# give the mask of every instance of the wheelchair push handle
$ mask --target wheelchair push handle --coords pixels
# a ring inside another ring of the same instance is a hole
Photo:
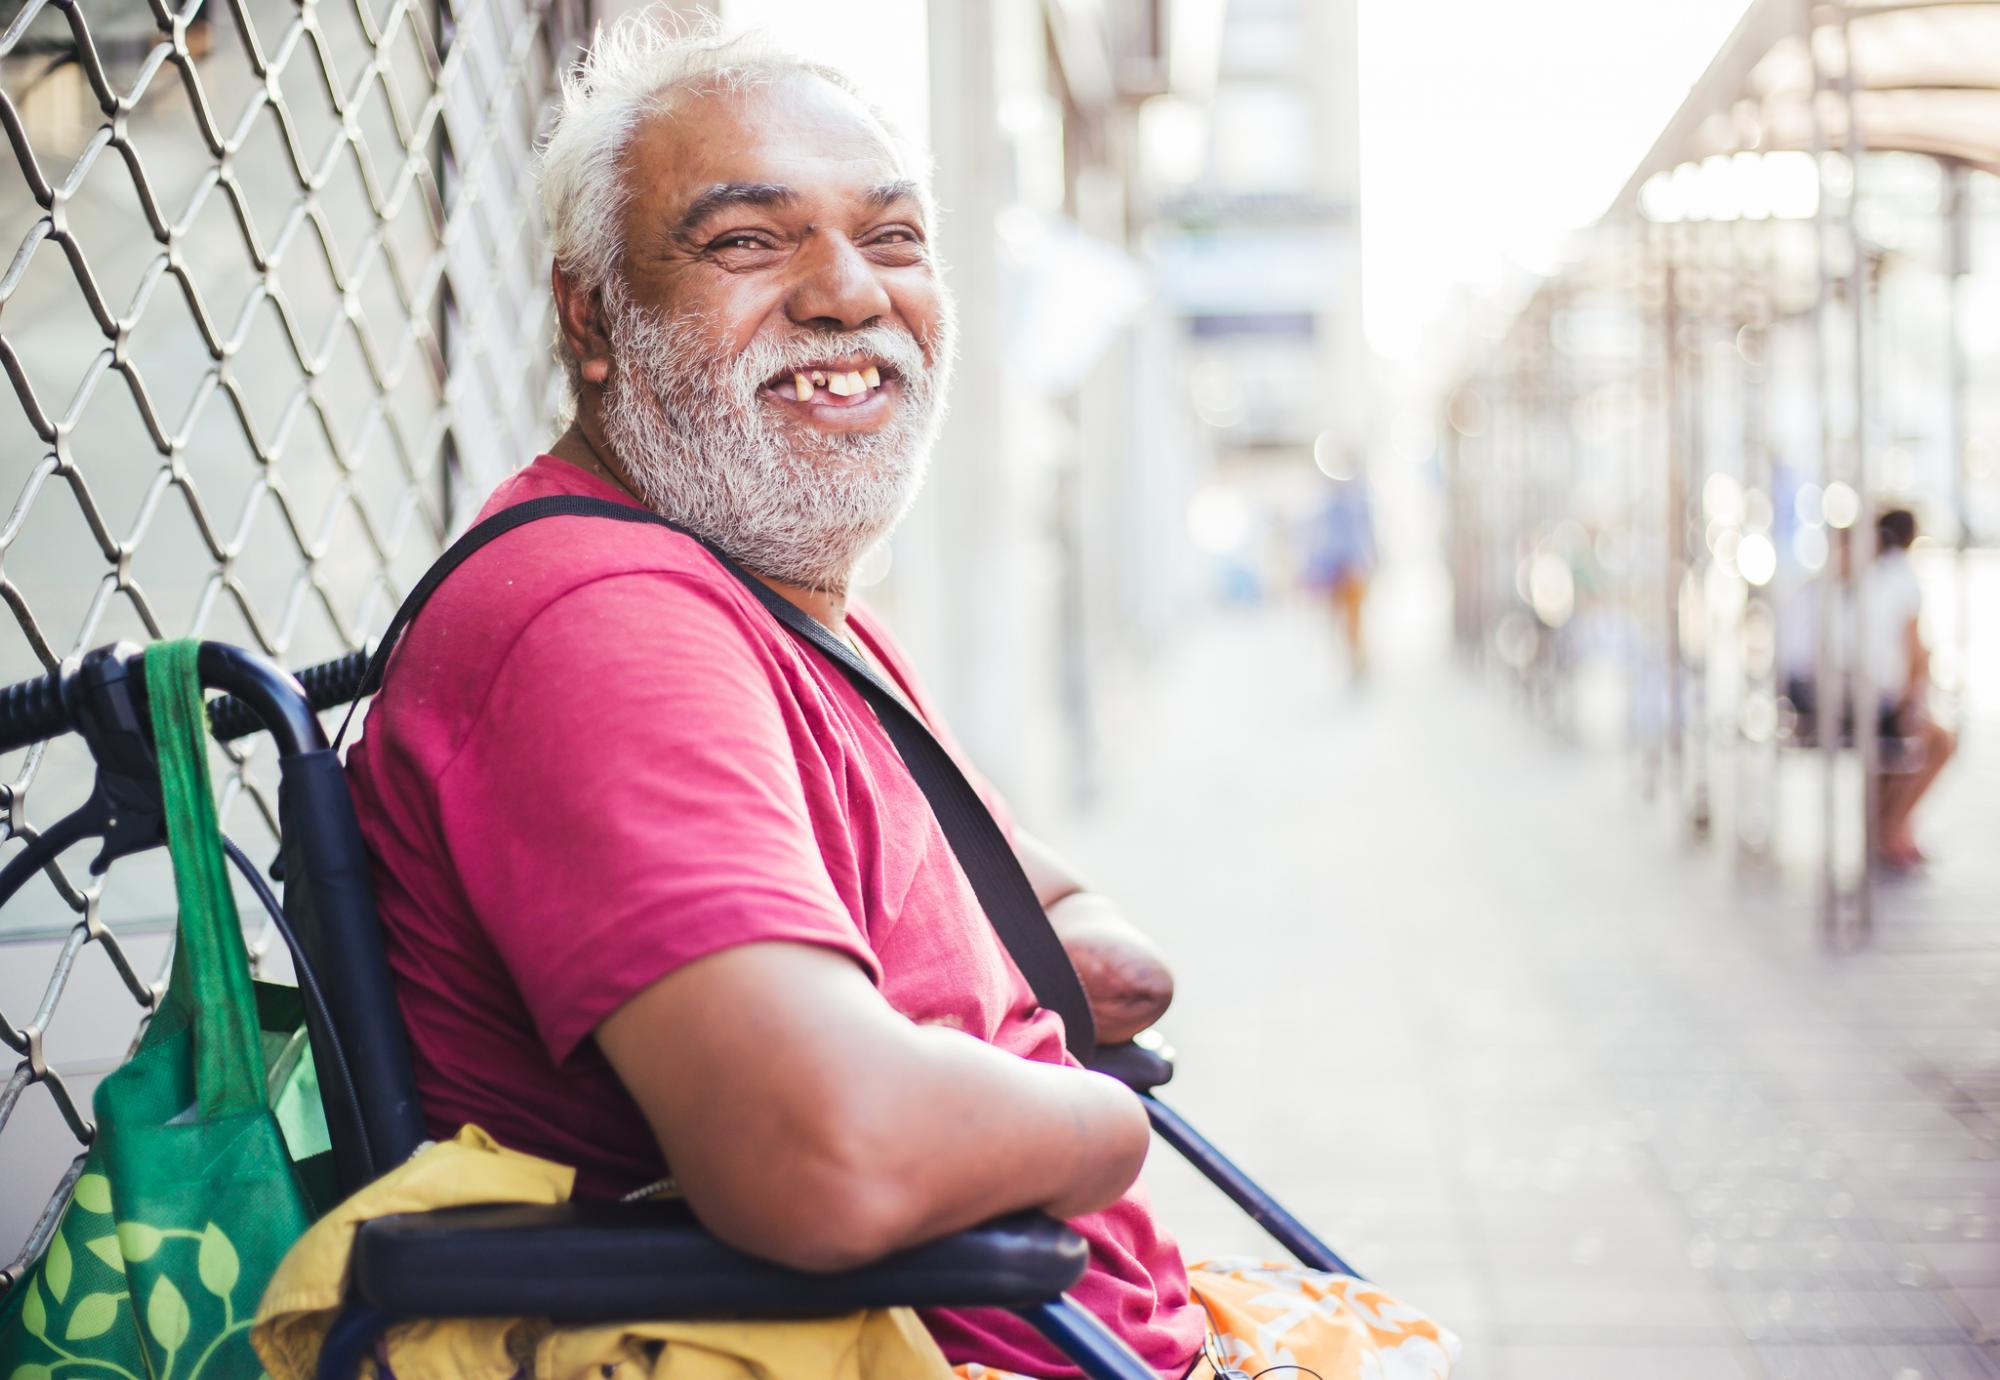
[[[346,704],[358,695],[367,667],[367,655],[356,652],[311,666],[293,675],[257,655],[222,643],[203,643],[198,666],[204,685],[228,691],[208,704],[211,729],[218,739],[229,741],[272,727],[284,752],[304,751],[321,745],[322,737],[309,715],[300,713],[301,702],[316,712]],[[0,752],[13,751],[62,734],[77,726],[77,698],[72,685],[76,672],[67,666],[61,671],[0,688]],[[144,649],[122,643],[114,654],[135,674]],[[143,695],[143,680],[134,682]]]
[[[11,751],[58,735],[68,730],[70,722],[56,676],[45,675],[0,689],[0,751]]]

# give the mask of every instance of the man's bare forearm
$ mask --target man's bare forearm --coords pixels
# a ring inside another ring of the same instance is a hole
[[[711,1230],[742,1249],[803,1268],[843,1269],[1011,1210],[1035,1207],[1071,1217],[1108,1204],[1130,1185],[1144,1160],[1148,1131],[1142,1106],[1115,1081],[1070,1067],[1029,1062],[955,1030],[914,1025],[887,1005],[859,968],[843,956],[802,944],[751,944],[697,961],[636,996],[598,1028],[598,1043],[646,1115],[691,1205]]]
[[[1035,1207],[1068,1219],[1114,1202],[1136,1178],[1146,1153],[1149,1129],[1142,1107],[1129,1091],[1111,1079],[1079,1069],[1022,1060],[954,1030],[923,1028],[900,1077],[872,1085],[882,1102],[876,1124],[886,1131],[875,1154],[894,1167],[887,1176],[902,1187],[904,1219],[895,1233],[899,1246],[929,1239],[1012,1210]]]

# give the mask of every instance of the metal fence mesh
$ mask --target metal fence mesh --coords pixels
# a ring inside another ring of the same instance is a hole
[[[589,0],[195,0],[0,0],[0,111],[13,159],[0,158],[0,245],[13,248],[0,283],[0,578],[0,683],[26,678],[106,641],[195,635],[240,643],[296,666],[363,646],[438,549],[464,502],[548,438],[556,383],[549,363],[545,251],[530,178],[533,141],[560,65],[583,35]],[[5,1197],[39,1196],[89,1135],[87,1085],[117,1058],[158,988],[172,891],[163,856],[135,858],[94,879],[79,849],[13,900],[0,918],[0,1038],[19,1060],[0,1094],[0,1132],[19,1111],[28,1128],[0,1140]],[[90,762],[69,739],[0,760],[0,863],[88,794]],[[223,825],[255,856],[275,844],[275,789],[252,747],[215,760]],[[0,1260],[23,1260],[35,1243],[19,1215],[0,1222]],[[72,977],[102,953],[100,996],[78,997]],[[269,942],[245,893],[253,954]]]

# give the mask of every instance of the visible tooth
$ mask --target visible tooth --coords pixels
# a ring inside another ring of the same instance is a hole
[[[827,386],[829,392],[841,397],[849,396],[860,391],[857,374],[844,372],[835,372],[828,377]]]
[[[802,402],[810,400],[814,393],[815,389],[813,384],[804,373],[795,372],[794,379],[794,384],[796,399]]]
[[[817,386],[825,386],[828,382],[828,376],[824,371],[818,370],[812,370],[810,377],[812,382]]]
[[[850,393],[857,394],[865,392],[868,386],[861,371],[851,371],[848,376]]]
[[[879,368],[871,365],[861,371],[861,376],[866,386],[872,389],[880,385],[881,379]]]

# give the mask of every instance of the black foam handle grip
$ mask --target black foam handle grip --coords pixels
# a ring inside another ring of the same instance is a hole
[[[46,675],[0,688],[0,752],[12,751],[67,732],[73,725],[63,699],[60,676]],[[315,713],[338,706],[358,697],[369,665],[365,653],[355,652],[295,672]],[[208,702],[210,726],[217,739],[229,741],[258,731],[264,726],[250,708],[233,696],[223,695]]]
[[[70,726],[62,699],[59,682],[55,676],[45,675],[0,689],[0,752],[11,751],[59,734]]]

